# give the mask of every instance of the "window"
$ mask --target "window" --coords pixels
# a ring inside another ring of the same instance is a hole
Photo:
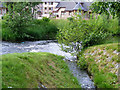
[[[65,15],[66,13],[65,12],[61,12],[61,15]]]
[[[49,5],[53,5],[53,2],[49,2]]]
[[[44,3],[47,4],[47,2]]]
[[[59,17],[59,15],[56,16]]]
[[[53,7],[50,7],[49,10],[53,10]]]
[[[71,11],[70,13],[69,11],[69,15],[72,15]]]
[[[47,10],[47,7],[45,7],[45,10]]]
[[[53,5],[53,2],[51,2],[51,5]]]

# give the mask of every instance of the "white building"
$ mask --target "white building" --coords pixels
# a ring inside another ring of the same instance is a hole
[[[50,17],[50,16],[54,10],[55,10],[57,5],[58,5],[59,2],[53,1],[44,1],[43,4],[43,12],[42,17]]]
[[[41,19],[43,17],[49,17],[47,18],[52,17],[56,17],[56,19],[67,19],[69,17],[73,16],[76,11],[80,8],[81,8],[84,14],[85,12],[89,11],[89,8],[88,7],[92,4],[89,2],[80,2],[70,1],[72,2],[68,1],[70,2],[66,1],[54,0],[55,1],[51,0],[52,1],[48,0],[43,0],[42,2],[44,3],[39,4],[38,7],[42,8],[40,9],[42,10],[38,9],[37,10],[38,13],[36,14],[36,18],[39,19]],[[41,14],[42,15],[38,15],[39,11]],[[86,14],[87,18],[89,15],[90,14]]]
[[[0,20],[2,17],[6,12],[6,8],[4,7],[2,2],[0,2]]]

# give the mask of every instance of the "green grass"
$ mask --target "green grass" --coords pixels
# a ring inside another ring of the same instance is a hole
[[[79,86],[77,79],[74,77],[73,76],[69,70],[69,69],[66,63],[62,60],[63,58],[62,56],[58,56],[53,54],[47,53],[43,53],[39,52],[41,53],[18,53],[2,55],[2,84],[3,88],[13,87],[14,88],[38,88],[38,84],[40,83],[44,85],[45,87],[50,88],[80,88],[80,84]]]
[[[66,25],[70,24],[67,22],[70,22],[66,19],[51,19],[51,21],[50,22],[54,24],[54,26],[55,24],[58,29],[63,29],[65,26]]]
[[[106,38],[107,39],[103,41],[103,44],[114,43],[118,43],[119,41],[120,36],[110,36]]]
[[[108,44],[97,45],[95,46],[89,47],[85,50],[83,54],[80,58],[78,62],[78,64],[82,66],[82,67],[86,69],[87,67],[87,69],[91,74],[93,77],[93,81],[94,79],[95,85],[99,88],[118,88],[118,78],[117,76],[118,72],[118,68],[114,67],[119,63],[117,62],[120,62],[118,59],[118,54],[116,53],[112,53],[115,51],[119,52],[118,51],[118,43],[110,43]],[[108,59],[109,58],[111,59]]]

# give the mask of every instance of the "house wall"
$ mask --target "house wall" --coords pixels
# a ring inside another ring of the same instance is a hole
[[[58,17],[55,18],[58,19],[62,18],[61,12],[66,10],[64,9],[66,8],[60,8],[57,13]]]
[[[54,15],[58,15],[60,17],[56,17],[56,19],[66,19],[74,15],[74,11],[65,11],[65,8],[60,8],[56,13],[55,11]]]
[[[61,19],[66,19],[73,16],[74,15],[74,11],[66,11],[64,12],[66,13],[61,15]]]
[[[55,18],[57,19],[66,19],[70,17],[74,16],[75,11],[66,11],[65,8],[59,8],[61,9],[57,9],[59,10],[53,14],[58,15],[60,16],[58,17]]]
[[[50,13],[52,13],[54,9],[55,10],[57,5],[58,5],[58,2],[43,2],[43,14],[42,17],[50,17]],[[53,4],[52,3],[53,3]],[[52,4],[52,5],[51,5]],[[51,9],[51,10],[50,10]]]

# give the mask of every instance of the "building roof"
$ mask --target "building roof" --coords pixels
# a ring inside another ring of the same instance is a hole
[[[74,6],[75,8],[76,3],[74,2],[63,2],[65,1],[61,2],[56,6],[56,8],[65,7],[65,10],[70,10],[68,11],[73,10]]]
[[[74,10],[78,10],[80,8],[82,10],[87,11],[87,9],[80,4],[80,2],[77,4],[76,5],[73,9]]]
[[[89,6],[92,4],[89,2],[77,2],[79,3],[75,2],[71,2],[61,1],[62,2],[58,2],[60,3],[55,7],[58,8],[64,7],[66,11],[78,10],[80,8],[85,11],[88,11],[89,10]],[[80,4],[83,3],[83,6]]]
[[[62,0],[40,0],[43,2],[60,2]]]

